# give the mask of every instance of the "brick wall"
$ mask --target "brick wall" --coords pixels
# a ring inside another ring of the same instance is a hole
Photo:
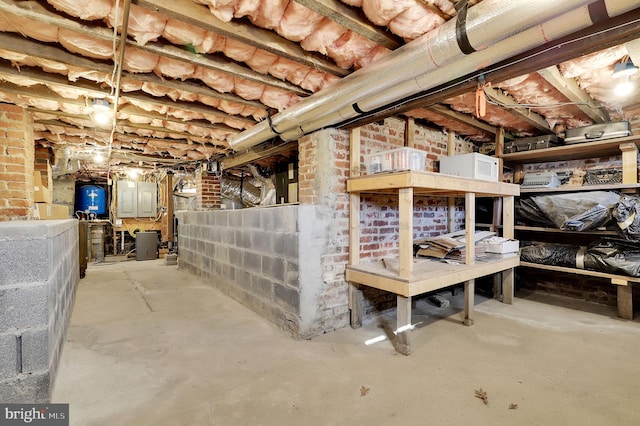
[[[0,401],[8,403],[44,403],[49,402],[63,344],[74,301],[76,285],[79,279],[78,236],[78,222],[74,220],[54,221],[16,221],[0,223],[0,257],[2,264],[0,271],[0,357]]]
[[[0,104],[0,138],[2,142],[0,146],[0,221],[29,218],[31,214],[31,207],[34,201],[33,175],[34,167],[34,141],[31,118],[24,109],[12,105]]]
[[[218,176],[213,174],[209,174],[205,171],[201,171],[196,174],[196,181],[198,201],[198,209],[203,210],[219,209],[221,205],[221,191],[220,180]]]
[[[49,190],[53,190],[53,179],[51,167],[53,156],[52,149],[40,146],[36,146],[34,153],[34,171],[39,171],[41,174],[42,182]]]
[[[315,226],[323,225],[324,241],[321,258],[321,280],[315,321],[319,330],[327,331],[348,325],[348,286],[343,277],[349,254],[348,228],[348,214],[349,198],[346,192],[346,181],[349,176],[349,133],[328,128],[303,138],[299,142],[299,167],[300,203],[315,205]],[[377,261],[384,256],[397,256],[397,246],[398,224],[397,198],[386,196],[374,196],[366,195],[361,198],[361,236],[360,245],[362,262]],[[361,163],[364,171],[364,155],[404,146],[404,120],[389,118],[382,124],[371,124],[361,128]],[[419,197],[415,199],[414,226],[414,238],[436,235],[447,232],[448,207],[446,198]],[[425,170],[435,171],[440,156],[446,155],[448,136],[440,132],[418,125],[415,128],[414,148],[427,151]],[[395,296],[373,289],[366,289],[365,294],[365,314],[370,315],[395,306]],[[461,153],[472,151],[473,145],[456,138],[456,150]],[[463,204],[459,201],[456,208],[456,221],[459,229],[464,223]],[[301,274],[307,268],[301,263]]]

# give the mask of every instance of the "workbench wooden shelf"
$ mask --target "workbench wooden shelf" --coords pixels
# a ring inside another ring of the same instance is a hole
[[[347,182],[347,190],[350,194],[350,263],[347,267],[346,278],[350,283],[350,304],[352,315],[352,326],[359,326],[361,321],[362,294],[354,285],[364,285],[397,294],[398,309],[397,350],[405,355],[410,353],[409,331],[411,327],[411,297],[465,282],[465,325],[473,325],[474,279],[502,272],[502,295],[504,303],[513,303],[513,269],[520,264],[517,254],[475,257],[475,197],[501,197],[503,206],[503,237],[513,239],[514,197],[519,195],[520,185],[474,179],[423,171],[399,171],[350,178]],[[457,264],[427,259],[415,259],[413,255],[413,213],[415,196],[465,197],[465,260]],[[392,270],[385,268],[381,261],[374,263],[360,263],[360,194],[397,194],[399,223],[398,242],[398,266]]]
[[[423,258],[417,258],[414,262],[413,275],[409,278],[402,278],[395,272],[386,268],[381,262],[349,265],[347,271],[347,281],[352,281],[407,297],[416,296],[480,277],[496,273],[519,266],[519,256],[515,253],[501,255],[493,255],[475,259],[475,263],[470,265],[463,263],[451,263]]]
[[[633,318],[632,283],[640,283],[640,278],[626,275],[611,274],[597,271],[551,265],[547,265],[528,262],[520,262],[520,267],[532,268],[549,271],[559,272],[567,274],[574,274],[583,275],[605,279],[610,281],[610,283],[617,286],[617,299],[618,315],[622,318],[632,320]]]

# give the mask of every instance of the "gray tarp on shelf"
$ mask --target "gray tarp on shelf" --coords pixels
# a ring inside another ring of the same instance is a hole
[[[519,222],[537,225],[554,227],[569,230],[580,230],[595,229],[602,226],[611,219],[611,211],[620,200],[621,194],[610,191],[592,191],[588,192],[579,192],[531,196],[519,199],[516,205],[516,218]]]
[[[608,273],[640,277],[640,246],[636,243],[619,239],[603,238],[585,247],[563,244],[534,243],[521,247],[521,261],[597,271]]]
[[[612,216],[625,236],[629,239],[636,240],[640,239],[640,200],[636,197],[625,195],[623,195],[620,199],[619,203],[612,209]]]

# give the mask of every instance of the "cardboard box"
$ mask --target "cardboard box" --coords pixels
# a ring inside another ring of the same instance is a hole
[[[36,219],[45,220],[52,220],[67,219],[70,217],[69,212],[69,207],[65,205],[59,205],[48,203],[35,203],[34,208],[34,214]]]
[[[486,246],[485,251],[491,253],[497,253],[502,254],[518,252],[519,248],[519,241],[517,240],[507,239],[499,237],[493,237],[485,241]]]
[[[37,203],[52,203],[52,197],[50,189],[43,185],[41,174],[39,171],[35,171],[33,175],[34,183],[34,201]]]

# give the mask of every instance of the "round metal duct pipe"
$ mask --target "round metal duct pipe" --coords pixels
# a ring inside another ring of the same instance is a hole
[[[236,150],[245,149],[277,136],[285,140],[295,140],[303,135],[359,115],[373,108],[386,105],[466,74],[540,45],[546,42],[589,26],[602,15],[614,16],[637,7],[634,1],[613,0],[596,2],[601,8],[596,10],[601,13],[592,17],[592,8],[586,7],[593,0],[512,0],[508,2],[497,0],[485,0],[479,4],[459,13],[458,17],[447,22],[437,29],[403,46],[369,66],[353,73],[334,85],[303,100],[299,103],[239,134],[229,142],[231,147]]]

